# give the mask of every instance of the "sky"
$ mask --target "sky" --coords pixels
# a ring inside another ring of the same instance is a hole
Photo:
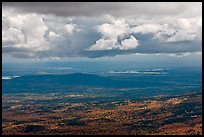
[[[153,3],[149,2],[120,2],[116,3],[106,2],[65,2],[53,3],[41,2],[37,3],[25,2],[10,3],[2,3],[2,52],[3,62],[9,62],[23,60],[33,61],[46,60],[114,60],[144,60],[150,58],[156,58],[164,56],[168,58],[186,58],[186,60],[195,60],[195,58],[201,60],[202,54],[202,2],[177,3],[157,2]]]

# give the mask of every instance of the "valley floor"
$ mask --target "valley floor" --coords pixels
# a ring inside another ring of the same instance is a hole
[[[69,95],[61,97],[53,95],[52,96],[32,95],[2,95],[3,102],[2,123],[2,135],[51,135],[58,134],[60,135],[83,134],[111,135],[109,134],[120,135],[163,135],[167,134],[174,135],[202,135],[202,92],[189,92],[184,94],[156,96],[148,98],[143,98],[119,101],[106,101],[87,103],[70,103],[66,101],[70,98],[80,98],[80,95]]]

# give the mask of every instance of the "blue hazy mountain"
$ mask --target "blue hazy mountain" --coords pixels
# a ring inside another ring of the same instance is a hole
[[[107,73],[99,75],[100,74],[72,73],[74,74],[40,74],[28,75],[17,77],[4,77],[2,80],[2,89],[3,93],[30,93],[59,92],[63,91],[64,92],[68,92],[72,89],[76,89],[80,87],[86,87],[93,88],[93,87],[109,89],[114,89],[129,88],[127,89],[135,88],[139,88],[143,89],[148,88],[159,88],[156,90],[160,90],[164,92],[172,91],[174,92],[196,90],[201,90],[202,86],[202,71],[198,68],[179,68],[181,69],[164,70],[160,69],[140,71],[136,73],[135,71],[124,71],[126,72],[118,71],[114,71],[111,73]],[[150,89],[149,92],[153,92]]]

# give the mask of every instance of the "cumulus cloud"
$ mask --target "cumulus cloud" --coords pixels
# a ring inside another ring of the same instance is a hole
[[[139,25],[135,27],[132,28],[132,31],[136,33],[146,34],[147,33],[156,33],[161,30],[162,30],[164,26],[163,26],[160,24],[155,24],[151,23],[149,24],[145,24]]]
[[[135,27],[132,28],[132,31],[136,33],[146,34],[149,33],[155,34],[153,38],[161,41],[169,42],[184,41],[200,39],[201,41],[202,33],[201,34],[199,30],[202,30],[202,27],[199,22],[200,22],[201,17],[197,17],[195,18],[172,18],[171,18],[170,22],[169,19],[166,19],[166,22],[162,22],[164,21],[162,20],[157,21],[157,24],[153,23],[139,25]]]
[[[139,44],[138,40],[133,36],[131,35],[129,39],[126,39],[121,42],[121,46],[118,48],[124,50],[132,49],[136,48]]]
[[[122,40],[122,42],[120,39],[126,36],[130,35],[131,32],[128,24],[124,22],[126,21],[124,19],[122,20],[112,20],[112,23],[105,23],[101,25],[100,24],[97,28],[97,30],[100,34],[101,32],[102,38],[96,41],[96,44],[92,45],[88,50],[110,50],[115,49],[126,50],[133,49],[137,47],[139,43],[137,39],[133,36],[131,34],[130,38]]]
[[[179,54],[195,52],[202,52],[202,8],[201,3],[167,3],[169,8],[167,9],[161,7],[165,7],[166,3],[130,3],[125,3],[54,3],[3,3],[2,12],[2,46],[3,54],[19,58],[55,58],[57,59],[69,57],[88,57],[93,58],[98,57],[137,53],[158,53]]]
[[[103,38],[95,42],[97,43],[93,45],[87,50],[93,51],[100,50],[114,50],[112,49],[126,50],[135,49],[139,44],[138,40],[133,36],[131,34],[130,38],[125,39],[119,43],[118,44],[117,39],[103,39]]]
[[[48,48],[43,38],[44,32],[47,28],[43,23],[41,19],[42,18],[41,15],[31,14],[24,14],[26,15],[16,14],[18,15],[11,16],[3,15],[2,20],[3,23],[4,21],[2,28],[2,37],[3,47],[9,46],[19,48],[31,49],[34,51],[46,50]]]
[[[116,44],[117,43],[117,39],[103,39],[103,38],[98,40],[97,39],[96,44],[92,45],[89,49],[86,50],[108,50],[117,49],[118,48]]]
[[[71,36],[73,32],[78,31],[79,31],[79,27],[76,24],[70,23],[70,19],[61,20],[61,18],[50,16],[41,15],[33,13],[23,14],[16,13],[12,11],[7,11],[6,13],[10,13],[9,14],[5,14],[5,12],[2,16],[2,35],[3,51],[11,53],[11,55],[18,57],[25,57],[26,52],[27,53],[29,58],[30,57],[38,57],[37,53],[47,51],[53,50],[53,48],[59,45],[62,43],[66,42],[66,39]],[[23,53],[23,49],[27,49],[27,50]],[[24,56],[18,55],[18,54],[24,54],[22,55]],[[22,49],[22,50],[15,50],[17,49]],[[6,50],[9,48],[11,50]]]

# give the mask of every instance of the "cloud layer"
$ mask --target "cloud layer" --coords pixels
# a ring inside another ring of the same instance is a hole
[[[130,2],[58,2],[60,3],[52,2],[20,2],[22,3],[16,2],[12,2],[14,3],[3,3],[4,8],[5,7],[11,7],[19,10],[23,12],[27,12],[43,14],[54,14],[54,15],[67,17],[68,16],[94,16],[98,17],[99,16],[108,14],[116,17],[133,16],[144,16],[148,17],[153,16],[153,17],[158,16],[158,17],[165,16],[176,16],[189,17],[200,16],[202,15],[201,11],[202,7],[202,4],[198,2],[197,3],[190,2],[192,3],[184,2]]]
[[[2,44],[3,54],[19,58],[51,58],[56,59],[70,57],[89,57],[91,58],[107,56],[113,56],[122,54],[141,53],[170,53],[168,54],[191,52],[198,52],[202,51],[202,7],[201,3],[168,3],[168,9],[164,8],[166,3],[130,3],[125,3],[54,3],[3,3],[2,14]]]

